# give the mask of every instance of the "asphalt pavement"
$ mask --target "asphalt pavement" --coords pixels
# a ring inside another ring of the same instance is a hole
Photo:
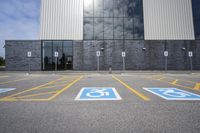
[[[176,73],[152,72],[118,72],[111,74],[104,72],[100,73],[94,72],[57,73],[45,72],[36,72],[28,75],[23,72],[0,72],[0,133],[163,133],[200,133],[200,72],[189,73],[181,72]]]

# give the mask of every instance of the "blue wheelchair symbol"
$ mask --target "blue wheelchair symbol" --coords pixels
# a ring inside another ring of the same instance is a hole
[[[76,100],[120,100],[121,98],[117,92],[115,88],[111,88],[99,87],[88,87],[86,88],[82,88],[81,90],[75,99]]]
[[[179,89],[173,88],[143,88],[146,90],[154,94],[163,98],[167,100],[200,100],[200,95],[199,95],[185,91]]]

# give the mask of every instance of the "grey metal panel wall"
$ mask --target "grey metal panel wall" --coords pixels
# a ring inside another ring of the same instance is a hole
[[[83,0],[40,0],[42,1],[41,8],[41,12],[40,39],[45,40],[49,39],[52,40],[82,40],[83,38]]]
[[[144,22],[145,40],[193,40],[195,39],[194,34],[194,29],[193,20],[192,9],[191,0],[143,0],[144,20]]]

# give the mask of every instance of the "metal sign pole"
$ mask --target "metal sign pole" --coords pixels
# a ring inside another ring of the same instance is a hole
[[[191,71],[193,71],[192,58],[191,56],[190,58],[190,65]]]
[[[99,56],[97,56],[97,71],[99,71]]]
[[[57,57],[55,57],[55,71],[57,71]]]
[[[29,59],[29,69],[28,74],[30,74],[30,56]]]
[[[123,56],[123,71],[125,71],[125,58]]]
[[[166,72],[168,68],[167,67],[168,61],[168,57],[166,55],[165,60],[165,70]]]

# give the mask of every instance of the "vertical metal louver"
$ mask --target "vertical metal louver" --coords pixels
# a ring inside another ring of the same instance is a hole
[[[83,38],[83,0],[41,0],[42,2],[41,7],[41,11],[40,30],[40,39],[45,40],[82,40]]]
[[[144,20],[145,40],[193,40],[195,39],[194,34],[194,29],[193,20],[192,9],[191,0],[143,0],[144,18]]]

